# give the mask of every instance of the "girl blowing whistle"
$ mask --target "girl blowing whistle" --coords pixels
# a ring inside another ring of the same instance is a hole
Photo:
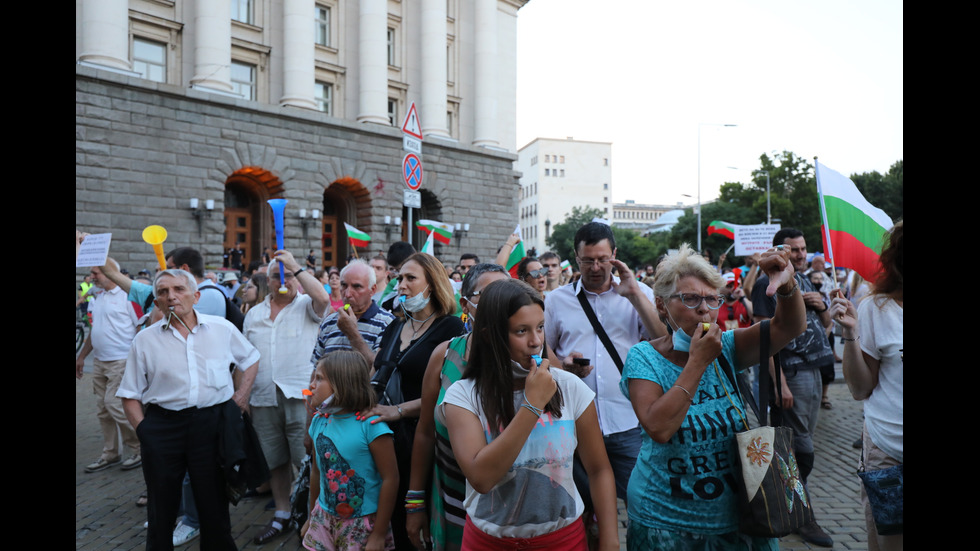
[[[467,515],[462,544],[462,550],[517,549],[588,549],[582,517],[584,506],[573,481],[572,458],[577,450],[587,471],[598,521],[600,549],[619,549],[614,475],[605,453],[591,390],[577,377],[558,370],[550,370],[548,359],[539,359],[544,345],[544,305],[539,293],[518,279],[493,282],[481,292],[480,314],[475,320],[471,353],[465,377],[451,386],[442,404],[454,453],[466,480],[465,508]]]

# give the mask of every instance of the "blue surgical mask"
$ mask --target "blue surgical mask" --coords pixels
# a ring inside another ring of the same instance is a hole
[[[672,326],[670,326],[672,333],[672,341],[674,349],[682,352],[689,352],[691,347],[691,338],[678,324],[676,329]],[[675,323],[669,311],[668,309],[667,312],[671,322]]]
[[[399,300],[402,307],[406,312],[413,313],[417,312],[423,309],[428,305],[430,300],[429,297],[424,297],[423,295],[428,286],[423,291],[414,296],[409,298],[404,295],[400,295]]]

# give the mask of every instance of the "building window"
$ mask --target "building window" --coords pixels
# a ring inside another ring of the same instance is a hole
[[[559,163],[564,164],[565,162],[565,158],[563,154],[562,156],[561,154]]]
[[[550,155],[547,155],[546,153],[544,162],[550,162]]]
[[[550,176],[550,170],[551,169],[547,168],[545,170],[545,176]]]
[[[133,70],[139,73],[142,78],[153,81],[163,83],[167,82],[167,48],[166,44],[135,37],[134,36],[133,43],[133,51],[132,55],[133,63]]]
[[[231,19],[242,23],[251,24],[254,22],[253,17],[252,0],[231,0]]]
[[[603,188],[604,190],[608,190],[609,188],[609,184],[607,183],[603,183]]]
[[[603,201],[604,203],[608,203],[608,197],[603,197]]]
[[[332,107],[333,101],[333,89],[332,84],[320,82],[315,82],[315,99],[318,109],[324,113],[331,116],[333,115],[333,111]]]
[[[609,165],[608,158],[604,158],[603,161],[603,166],[607,166]]]
[[[564,169],[560,169],[560,177],[565,177],[565,171]]]
[[[254,65],[233,61],[231,65],[231,81],[233,92],[249,100],[256,100],[256,69]]]
[[[389,66],[396,66],[396,42],[395,29],[390,26],[387,30],[387,61]]]
[[[315,8],[315,43],[322,46],[330,46],[330,8],[326,6],[318,5]]]
[[[398,125],[398,112],[397,105],[398,103],[397,99],[389,98],[387,103],[389,123],[393,126]]]

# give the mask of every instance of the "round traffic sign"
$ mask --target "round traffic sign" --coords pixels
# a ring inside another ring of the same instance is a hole
[[[420,158],[415,153],[408,153],[403,159],[403,178],[408,188],[414,191],[419,190],[422,184],[423,176],[423,170]]]

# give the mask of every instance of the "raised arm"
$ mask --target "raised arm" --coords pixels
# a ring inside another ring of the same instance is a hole
[[[642,291],[639,283],[632,272],[625,263],[617,259],[613,259],[610,261],[618,271],[620,280],[617,284],[614,279],[612,284],[619,295],[629,300],[638,313],[647,332],[651,339],[662,337],[667,334],[666,327],[657,313],[653,303]]]

